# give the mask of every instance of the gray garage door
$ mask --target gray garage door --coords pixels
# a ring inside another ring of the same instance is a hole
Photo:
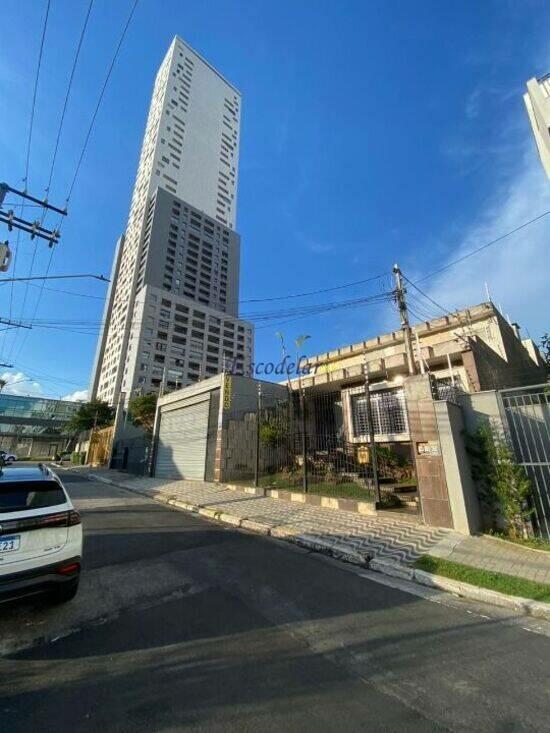
[[[205,401],[161,414],[155,471],[155,476],[166,478],[197,479],[204,479],[207,443],[209,400]]]

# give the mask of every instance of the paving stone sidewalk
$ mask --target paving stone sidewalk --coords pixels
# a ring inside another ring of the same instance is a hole
[[[391,560],[410,565],[424,553],[484,569],[494,570],[550,584],[550,553],[538,552],[486,537],[468,537],[450,530],[435,528],[391,516],[364,516],[351,512],[331,509],[254,495],[219,484],[206,482],[133,477],[121,472],[96,469],[88,472],[99,478],[147,495],[159,501],[176,501],[215,514],[223,514],[222,520],[238,519],[242,526],[297,540],[306,539],[309,544],[317,542],[320,547],[331,547],[337,552],[346,553],[369,560],[373,558]]]

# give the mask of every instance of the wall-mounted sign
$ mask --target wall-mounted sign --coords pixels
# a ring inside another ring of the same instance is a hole
[[[223,410],[229,410],[231,406],[232,400],[232,378],[231,374],[225,374],[224,379],[223,402]]]
[[[357,462],[360,464],[370,464],[370,449],[365,446],[360,446],[357,450]]]
[[[441,453],[440,449],[439,442],[435,440],[431,441],[419,442],[418,441],[416,445],[417,449],[417,455],[424,456],[439,456]]]

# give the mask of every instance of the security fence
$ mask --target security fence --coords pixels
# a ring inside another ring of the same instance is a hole
[[[532,521],[535,533],[544,538],[550,539],[550,386],[543,384],[529,387],[501,390],[510,438],[518,461],[523,467],[531,482],[531,495]]]
[[[374,503],[376,496],[370,434],[369,414],[372,418],[375,437],[381,502],[388,505],[399,504],[396,490],[415,490],[415,479],[409,439],[404,395],[402,389],[372,390],[368,406],[364,385],[325,393],[311,390],[289,392],[286,398],[260,397],[256,409],[233,410],[225,429],[223,449],[224,461],[223,480],[257,484],[262,487],[307,492],[329,496],[353,498]]]

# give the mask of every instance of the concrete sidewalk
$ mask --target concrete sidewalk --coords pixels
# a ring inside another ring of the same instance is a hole
[[[470,537],[445,529],[430,527],[393,516],[363,516],[359,514],[259,496],[215,483],[135,477],[118,471],[93,470],[94,476],[149,496],[157,500],[178,505],[225,522],[313,546],[362,565],[371,560],[389,560],[410,566],[423,553],[451,560],[482,569],[495,571],[550,584],[550,553],[533,550],[485,536]]]

